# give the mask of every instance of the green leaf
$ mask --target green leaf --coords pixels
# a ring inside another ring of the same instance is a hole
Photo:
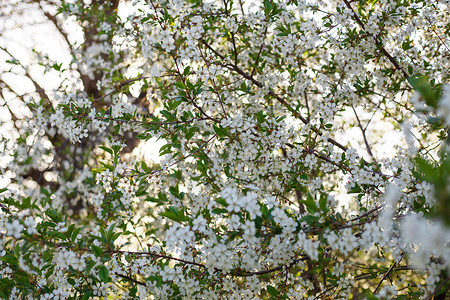
[[[274,2],[270,0],[264,0],[263,3],[264,10],[264,14],[267,16],[271,15],[270,14],[276,6]]]
[[[108,229],[107,235],[106,236],[108,243],[110,242],[112,237],[113,237],[114,233],[115,224],[113,222],[113,225],[112,223]]]
[[[55,223],[60,223],[62,220],[62,218],[60,214],[54,210],[52,209],[50,209],[46,211],[47,216],[51,218]]]
[[[48,197],[52,194],[48,191],[48,190],[43,187],[41,187],[40,190],[41,193]]]
[[[93,261],[88,261],[86,264],[85,272],[88,274],[95,265],[96,263]]]
[[[101,236],[103,242],[106,243],[107,243],[106,233],[104,228],[100,226],[100,229],[99,229]]]
[[[257,230],[260,231],[262,227],[263,221],[263,219],[262,218],[258,216],[258,217],[255,218],[255,225]]]
[[[186,90],[186,85],[182,82],[176,82],[174,85],[181,90]]]
[[[326,212],[328,211],[327,204],[327,196],[323,194],[320,195],[319,204],[320,209],[322,212]]]
[[[44,262],[48,262],[52,260],[53,259],[53,255],[51,251],[47,250],[45,250],[42,255],[42,260],[43,258]]]
[[[439,91],[435,90],[430,84],[428,79],[425,76],[417,75],[415,76],[408,77],[408,80],[411,85],[422,97],[426,103],[426,104],[435,108],[437,107],[439,95]]]
[[[169,187],[169,191],[171,195],[172,194],[175,197],[179,199],[183,199],[182,198],[179,191],[178,185],[174,186]]]
[[[183,209],[179,210],[178,208],[174,206],[171,206],[164,211],[166,212],[163,212],[159,213],[159,215],[170,219],[177,222],[181,222],[186,221],[187,218],[186,217],[184,214],[184,210]]]
[[[198,131],[199,129],[195,126],[192,127],[186,130],[186,134],[185,136],[186,140],[190,140]]]
[[[120,232],[118,232],[114,234],[111,238],[111,242],[113,243],[122,233]]]
[[[422,175],[420,179],[424,180],[433,184],[438,184],[440,180],[440,175],[438,170],[431,164],[426,160],[421,158],[417,158],[416,161],[416,165],[418,169],[421,174]]]
[[[309,224],[311,224],[315,222],[320,218],[315,216],[309,215],[307,215],[303,217],[299,220],[302,221],[303,221]]]
[[[265,115],[264,115],[263,111],[258,111],[260,112],[255,113],[255,115],[259,124],[263,123],[265,119]]]
[[[240,86],[240,90],[245,91],[243,92],[248,92],[248,88],[246,84],[244,83],[246,82],[242,82]]]
[[[307,209],[310,213],[314,213],[317,212],[318,209],[315,202],[314,198],[309,194],[307,194],[307,199],[302,201],[305,205]]]
[[[73,243],[75,241],[78,235],[82,229],[84,227],[79,227],[77,228],[73,231],[71,239]]]
[[[9,299],[12,288],[16,285],[16,283],[8,278],[0,278],[0,298],[3,299]]]
[[[220,137],[224,137],[227,136],[228,130],[226,128],[215,126],[213,126],[213,129],[216,134]]]
[[[173,145],[171,144],[164,144],[164,145],[160,147],[159,151],[159,155],[161,155],[161,156],[165,154],[171,153],[172,151],[172,149],[171,149]]]
[[[114,135],[118,135],[118,134],[120,130],[120,124],[119,124],[115,126],[114,129]]]
[[[228,203],[222,198],[219,198],[215,199],[215,201],[223,206],[227,207],[228,205]]]
[[[151,138],[152,136],[147,132],[143,132],[145,133],[141,133],[136,136],[138,139],[143,140],[147,140]]]
[[[7,254],[2,257],[1,258],[2,261],[7,263],[11,265],[18,265],[18,261],[16,257],[10,254]]]
[[[272,296],[273,297],[277,297],[278,295],[278,291],[276,290],[277,289],[271,286],[267,286],[267,290],[268,294]]]
[[[80,299],[84,300],[87,300],[91,297],[92,293],[90,290],[87,290],[84,294],[82,298]]]
[[[262,205],[261,208],[261,212],[263,216],[263,217],[267,218],[268,214],[268,209],[266,205]]]
[[[102,146],[98,147],[109,153],[112,155],[113,155],[113,150],[109,148],[104,146]]]
[[[160,112],[167,120],[168,121],[175,121],[176,119],[171,113],[166,110],[161,110]]]
[[[101,247],[94,245],[92,245],[91,248],[93,251],[96,257],[101,257],[102,253],[102,251]]]
[[[211,212],[218,215],[228,213],[228,210],[223,208],[216,208],[211,211]]]
[[[412,43],[409,39],[406,39],[402,44],[402,49],[406,51],[414,47]]]
[[[362,191],[361,187],[357,184],[356,184],[347,192],[350,193],[360,193]]]
[[[105,266],[101,266],[99,269],[99,277],[102,281],[106,283],[110,281],[109,275],[109,271]]]

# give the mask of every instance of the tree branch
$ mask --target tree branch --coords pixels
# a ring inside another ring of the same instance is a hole
[[[0,46],[0,50],[4,51],[6,53],[24,70],[25,74],[25,75],[33,84],[35,88],[35,90],[44,101],[45,104],[50,105],[51,105],[50,99],[48,95],[47,95],[45,91],[37,82],[31,75],[28,71],[28,69],[11,53],[7,50],[7,48]]]
[[[310,123],[309,121],[293,108],[282,98],[271,90],[269,90],[268,94],[275,98],[278,102],[284,106],[293,116],[301,120],[305,125]],[[250,81],[258,87],[262,88],[263,84],[255,79],[254,77],[244,71],[236,65],[231,63],[227,64],[220,64],[223,66],[235,71],[235,72],[239,74]],[[220,58],[225,61],[225,57],[219,53],[213,48],[204,40],[200,38],[200,42],[204,45]],[[328,138],[327,141],[341,149],[341,150],[346,151],[348,148],[331,138]],[[311,129],[318,134],[322,135],[319,129],[312,127]]]
[[[34,0],[38,5],[45,17],[52,22],[58,31],[64,39],[70,50],[71,54],[73,54],[74,50],[72,45],[68,38],[68,36],[67,32],[63,29],[59,23],[59,22],[55,16],[45,11],[41,4],[41,1],[37,0]]]
[[[401,71],[405,79],[409,77],[408,73],[399,65],[395,58],[392,57],[383,46],[379,40],[375,37],[377,46],[378,46],[380,50],[384,55],[393,64],[396,69]],[[343,1],[347,7],[348,8],[352,11],[353,16],[355,20],[364,31],[369,35],[366,30],[364,24],[352,7],[349,1],[347,0],[343,0]]]

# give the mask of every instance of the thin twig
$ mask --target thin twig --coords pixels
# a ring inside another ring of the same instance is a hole
[[[131,281],[140,285],[146,286],[146,283],[135,279],[129,276],[123,275],[116,272],[115,275],[116,275],[124,279]]]
[[[427,17],[424,18],[430,23],[430,25],[432,30],[439,39],[444,46],[447,50],[448,51],[450,52],[450,50],[448,46],[446,45],[444,41],[437,32],[436,33],[435,27],[432,23],[430,19]]]
[[[152,175],[163,171],[168,169],[177,164],[181,162],[187,158],[197,153],[198,152],[208,144],[211,140],[217,136],[217,134],[215,134],[210,138],[198,148],[192,152],[169,165],[165,167],[151,172],[149,175]]]
[[[373,161],[377,162],[373,154],[369,143],[366,135],[366,131],[367,127],[363,127],[359,117],[354,107],[353,103],[351,103],[351,106],[357,120],[358,126],[360,128],[363,138],[368,154],[372,157]]]
[[[51,21],[54,25],[60,34],[61,34],[69,48],[71,54],[74,54],[74,51],[72,43],[69,41],[67,32],[64,30],[60,24],[60,23],[56,17],[48,12],[46,12],[39,1],[36,1],[43,14],[47,17],[47,19]]]
[[[402,253],[400,258],[395,262],[392,265],[384,275],[377,286],[374,291],[374,294],[376,294],[382,283],[389,275],[394,269],[397,264],[403,259],[404,255],[404,253]]]
[[[281,265],[270,269],[260,271],[246,272],[242,273],[236,272],[237,273],[233,272],[227,273],[230,275],[236,276],[247,277],[257,275],[262,275],[270,273],[281,270],[286,267],[284,266],[286,265]],[[295,260],[287,266],[288,269],[295,265],[300,261],[303,261],[311,259],[307,256],[305,256]]]
[[[436,287],[432,293],[428,295],[427,300],[431,300],[434,296],[446,283],[450,281],[450,277],[448,277],[437,287]]]
[[[207,268],[207,266],[203,264],[194,261],[190,261],[160,253],[137,251],[109,250],[105,251],[102,253],[113,254],[130,255],[143,256],[149,256],[157,258],[164,259],[172,260],[180,262],[184,264],[193,265],[202,268]],[[228,275],[241,277],[245,277],[257,275],[262,275],[278,271],[286,267],[286,265],[281,265],[270,269],[258,271],[241,272],[237,271],[233,271],[226,273]],[[54,242],[47,240],[36,240],[30,238],[29,240],[37,241],[43,244],[50,245],[58,247],[70,249],[75,251],[92,252],[94,251],[89,248],[79,248],[75,246],[68,244],[63,244]],[[298,262],[303,261],[310,259],[308,256],[304,256],[293,260],[286,268],[290,268],[298,263]],[[121,277],[132,281],[139,284],[143,284],[140,282],[138,282],[134,279],[128,276],[116,273],[116,275]],[[215,272],[223,272],[223,270],[215,268]],[[5,234],[0,233],[0,238],[4,238]]]
[[[187,99],[189,99],[191,104],[197,109],[199,110],[201,114],[205,116],[207,118],[217,123],[219,123],[221,122],[217,119],[206,114],[202,108],[198,106],[196,102],[195,101],[194,97],[192,97],[188,91],[186,91]],[[186,79],[184,78],[182,73],[179,67],[178,61],[176,57],[172,53],[172,58],[173,58],[178,75],[183,84],[186,85]]]
[[[148,78],[147,76],[140,76],[140,77],[129,79],[122,82],[115,88],[111,91],[98,98],[94,99],[94,102],[102,101],[105,98],[119,91],[125,86],[136,81],[137,81]]]
[[[369,215],[378,210],[382,208],[382,206],[378,206],[374,208],[359,216],[354,218],[355,219],[348,220],[347,223],[350,222],[352,222],[360,219]]]
[[[256,71],[256,68],[259,62],[260,57],[262,52],[262,50],[264,46],[264,40],[266,36],[268,30],[268,26],[266,26],[264,32],[262,36],[262,42],[259,49],[257,56],[255,60],[253,70],[252,68],[251,76],[254,76]]]
[[[164,122],[155,122],[149,121],[151,122],[135,119],[130,119],[130,120],[114,118],[107,116],[109,117],[100,118],[96,117],[92,118],[97,120],[104,121],[125,122],[123,123],[136,123],[146,125],[165,125],[182,124],[193,123],[191,122],[209,120],[208,118],[202,118],[183,120],[172,121]],[[137,115],[140,117],[147,117],[145,116],[141,116]]]
[[[134,252],[130,251],[112,250],[107,250],[109,251],[104,251],[104,253],[112,253],[119,254],[132,255],[147,256],[151,256],[153,257],[167,259],[177,261],[185,264],[194,265],[202,268],[206,267],[202,264],[198,263],[194,261],[190,261],[182,259],[167,255],[159,253],[149,252]]]
[[[211,80],[214,90],[214,91],[218,98],[218,100],[220,104],[224,118],[227,119],[228,117],[225,109],[224,104],[220,96],[219,90],[215,82],[214,78],[211,79]],[[200,47],[198,47],[200,55],[207,66],[210,67],[210,62],[207,60]]]
[[[50,99],[43,88],[39,85],[39,84],[31,75],[28,70],[28,68],[23,65],[20,61],[20,60],[15,57],[7,48],[3,47],[0,46],[0,50],[1,50],[8,54],[24,71],[27,78],[30,79],[33,84],[35,88],[35,90],[39,95],[45,102],[47,104],[51,106]]]

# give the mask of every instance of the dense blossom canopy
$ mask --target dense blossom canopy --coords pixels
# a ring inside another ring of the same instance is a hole
[[[449,154],[450,98],[450,1],[405,0],[255,0],[224,0],[44,1],[7,1],[0,8],[5,39],[18,23],[26,27],[20,13],[29,10],[49,24],[61,38],[69,61],[47,55],[42,46],[46,37],[33,46],[32,59],[24,61],[6,41],[1,41],[0,101],[4,116],[0,136],[2,183],[0,198],[0,297],[8,299],[380,299],[443,298],[450,285],[450,162]]]

